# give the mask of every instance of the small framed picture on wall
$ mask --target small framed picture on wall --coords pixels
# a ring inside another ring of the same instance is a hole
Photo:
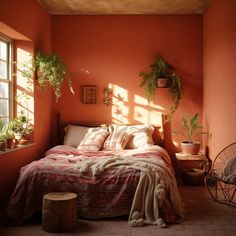
[[[82,86],[82,102],[85,104],[96,104],[96,93],[97,87],[95,86]]]

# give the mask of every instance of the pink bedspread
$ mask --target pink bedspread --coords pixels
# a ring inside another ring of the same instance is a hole
[[[15,189],[12,195],[6,212],[5,219],[13,224],[21,224],[42,208],[42,203],[43,195],[49,192],[60,191],[73,192],[78,195],[78,217],[95,218],[108,217],[124,215],[129,213],[132,204],[132,200],[139,180],[140,174],[139,170],[125,167],[121,169],[114,168],[105,170],[102,174],[91,178],[82,174],[75,165],[84,160],[110,157],[114,158],[118,156],[123,156],[146,157],[144,158],[154,157],[160,160],[173,171],[171,162],[169,157],[165,150],[157,146],[153,146],[143,150],[138,149],[134,150],[110,151],[88,152],[80,152],[73,148],[68,146],[60,145],[48,150],[45,157],[29,164],[21,169],[19,178]],[[167,194],[167,196],[161,209],[159,209],[162,217],[166,223],[174,223],[180,220],[180,217],[177,215]]]

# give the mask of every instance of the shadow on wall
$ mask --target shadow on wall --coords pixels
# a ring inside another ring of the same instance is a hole
[[[145,98],[141,97],[140,95],[134,94],[132,98],[129,95],[129,91],[115,84],[109,84],[108,88],[112,91],[110,95],[111,102],[110,105],[111,105],[112,123],[117,124],[151,124],[155,126],[155,127],[159,127],[158,132],[156,131],[158,134],[154,135],[154,139],[158,140],[158,144],[160,142],[168,152],[172,158],[178,150],[177,145],[174,144],[172,140],[171,129],[171,123],[165,121],[166,109],[164,107],[157,105],[153,102],[149,101]],[[133,101],[133,107],[131,102]]]

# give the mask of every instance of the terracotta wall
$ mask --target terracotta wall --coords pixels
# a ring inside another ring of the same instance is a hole
[[[1,0],[0,21],[6,24],[31,40],[34,49],[51,50],[59,54],[68,67],[76,94],[75,96],[71,95],[66,83],[63,88],[63,97],[56,104],[54,96],[52,101],[51,93],[42,93],[35,89],[35,145],[29,148],[6,154],[0,155],[0,197],[1,203],[7,199],[13,188],[17,179],[20,167],[41,156],[44,150],[48,148],[51,141],[50,134],[55,132],[55,118],[56,112],[62,112],[62,120],[78,120],[86,122],[111,122],[134,123],[150,122],[156,124],[160,124],[160,114],[168,111],[171,102],[166,89],[160,89],[153,104],[148,105],[145,99],[143,89],[139,87],[141,80],[139,72],[149,70],[155,56],[159,54],[172,64],[183,80],[184,92],[184,97],[178,110],[172,120],[173,129],[177,129],[181,121],[181,117],[186,113],[202,112],[202,15],[141,16],[52,16],[52,28],[51,24],[51,18],[34,0],[16,1],[5,1]],[[102,103],[102,91],[107,84],[112,84],[116,96],[121,95],[122,99],[121,108],[106,106]],[[97,104],[88,105],[81,102],[81,85],[97,85]]]
[[[214,159],[218,152],[227,145],[236,141],[236,127],[235,123],[236,117],[236,105],[235,107],[236,95],[235,90],[236,86],[235,71],[236,65],[236,61],[235,57],[236,53],[236,29],[235,25],[236,19],[236,1],[232,0],[223,1],[219,0],[213,0],[210,7],[204,16],[203,60],[204,82],[204,101],[203,105],[204,109],[204,122],[206,126],[209,126],[210,135],[208,140],[209,152],[211,159]]]
[[[178,129],[182,116],[186,113],[202,112],[202,15],[160,15],[94,16],[52,16],[52,49],[59,54],[67,65],[70,73],[76,95],[74,96],[70,93],[67,84],[63,89],[63,96],[54,107],[54,114],[61,111],[63,120],[77,120],[92,123],[96,122],[137,123],[148,122],[156,124],[160,123],[160,113],[167,113],[170,106],[171,102],[167,89],[161,89],[157,90],[157,97],[152,105],[148,105],[144,95],[143,89],[139,87],[141,80],[138,74],[142,71],[148,71],[156,55],[159,54],[175,67],[176,71],[181,77],[183,81],[184,91],[184,97],[178,110],[172,120],[172,125],[174,129]],[[97,85],[97,104],[93,104],[89,105],[81,103],[81,92],[80,87],[83,85]],[[115,104],[113,107],[102,104],[102,95],[104,87],[112,83],[115,94]],[[123,104],[119,106],[117,100],[119,93],[123,99]]]
[[[5,154],[1,153],[0,156],[0,206],[6,202],[14,187],[21,167],[40,157],[44,151],[48,148],[50,142],[51,124],[51,93],[42,93],[35,87],[35,144],[32,146],[24,149],[11,152]],[[0,30],[7,34],[18,37],[21,34],[30,41],[24,43],[19,41],[17,45],[24,49],[29,51],[41,48],[42,50],[49,51],[51,50],[51,17],[33,0],[27,0],[23,1],[13,0],[10,1],[0,0],[0,22],[4,24]]]

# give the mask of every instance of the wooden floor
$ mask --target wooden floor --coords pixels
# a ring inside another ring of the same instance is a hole
[[[173,236],[188,236],[192,235],[196,236],[200,235],[213,236],[236,236],[236,208],[231,207],[217,203],[212,201],[205,187],[201,186],[189,187],[191,186],[180,186],[180,192],[184,203],[185,203],[187,212],[185,221],[179,224],[169,226],[168,228],[160,229],[154,226],[149,226],[138,228],[129,227],[127,221],[127,217],[121,217],[112,219],[94,220],[86,220],[78,219],[77,229],[72,232],[64,234],[62,233],[48,233],[43,231],[41,227],[41,221],[39,217],[18,227],[8,227],[0,228],[0,236],[41,236],[52,235],[61,236],[65,235],[70,236],[74,235],[83,236],[109,236],[107,235],[116,236],[152,236],[157,235],[164,236],[168,235]]]

